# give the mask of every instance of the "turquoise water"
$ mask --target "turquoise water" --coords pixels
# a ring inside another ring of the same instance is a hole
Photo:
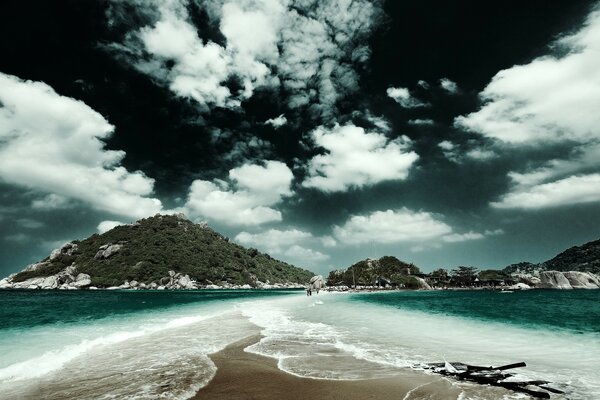
[[[19,290],[0,290],[0,330],[18,328],[23,329],[45,325],[60,324],[85,324],[92,321],[108,318],[124,317],[143,313],[158,312],[183,306],[191,306],[199,304],[213,303],[288,295],[299,291],[285,290],[214,290],[192,291],[41,291]]]
[[[488,291],[399,291],[368,293],[322,293],[308,298],[303,291],[273,290],[137,291],[24,291],[0,291],[0,399],[94,399],[98,398],[187,399],[211,379],[216,370],[208,355],[240,339],[261,332],[263,339],[246,350],[278,359],[279,369],[301,376],[334,379],[358,379],[389,376],[400,368],[417,367],[422,363],[452,360],[488,365],[525,361],[528,368],[517,371],[521,379],[547,379],[567,392],[567,399],[600,399],[600,290],[572,291],[535,290],[502,294]],[[513,399],[479,392],[473,396],[473,387],[453,381],[461,393],[460,399]]]
[[[454,316],[503,323],[535,329],[556,330],[565,330],[577,333],[600,333],[600,290],[529,290],[510,293],[503,293],[495,291],[426,291],[379,293],[363,294],[351,297],[351,301],[368,303],[400,309],[418,311],[435,314]]]

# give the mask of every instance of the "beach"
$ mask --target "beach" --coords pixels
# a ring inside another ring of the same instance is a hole
[[[395,376],[378,379],[350,380],[334,380],[303,378],[282,371],[278,367],[275,359],[246,352],[245,348],[258,342],[262,337],[255,335],[241,340],[210,356],[217,368],[216,376],[203,388],[198,392],[194,399],[199,400],[221,399],[238,400],[246,399],[265,400],[285,399],[292,400],[302,400],[312,398],[351,400],[374,399],[388,400],[407,399],[456,400],[462,391],[446,379],[409,370],[399,370]],[[501,390],[497,390],[493,395],[500,395]]]
[[[423,366],[445,360],[480,365],[503,365],[525,361],[528,367],[514,369],[519,380],[545,380],[568,394],[553,399],[587,400],[600,394],[597,360],[600,356],[597,291],[533,291],[505,294],[482,291],[451,291],[359,293],[321,293],[308,298],[302,291],[237,290],[193,291],[0,291],[4,306],[0,315],[5,323],[0,330],[0,399],[97,399],[101,398],[172,399],[348,399],[439,399],[518,400],[525,396],[508,390],[446,378],[423,371]]]

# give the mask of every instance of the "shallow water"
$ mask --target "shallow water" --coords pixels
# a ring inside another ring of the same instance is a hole
[[[281,369],[300,376],[333,379],[359,379],[394,375],[400,368],[417,366],[421,363],[448,360],[487,365],[526,361],[528,368],[517,370],[521,376],[548,380],[568,391],[567,399],[600,399],[600,305],[600,291],[534,291],[503,294],[492,292],[397,292],[353,294],[323,293],[309,297],[298,291],[250,291],[138,292],[88,292],[0,291],[0,398],[61,398],[187,398],[212,378],[216,369],[207,355],[260,330],[265,338],[246,350],[276,358]],[[461,388],[464,398],[505,398],[486,388],[451,383]]]

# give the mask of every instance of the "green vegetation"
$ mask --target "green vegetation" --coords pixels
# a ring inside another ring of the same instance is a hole
[[[295,282],[300,283],[307,282],[314,273],[274,259],[254,249],[247,249],[231,242],[225,237],[207,227],[193,223],[177,216],[159,215],[143,219],[132,225],[119,226],[101,235],[95,234],[84,240],[72,242],[78,246],[72,255],[61,255],[36,271],[24,271],[16,275],[13,281],[18,282],[34,277],[49,276],[57,273],[74,262],[79,273],[90,274],[94,286],[103,287],[119,285],[128,280],[148,283],[159,280],[168,275],[169,269],[186,275],[200,283],[218,283],[226,281],[232,284],[251,284],[256,280],[273,283]],[[122,249],[107,258],[95,258],[100,247],[108,244],[122,244]]]
[[[420,274],[419,268],[413,264],[404,262],[392,256],[385,256],[377,260],[363,260],[356,263],[345,270],[339,270],[331,271],[327,279],[327,285],[342,285],[351,286],[358,285],[365,286],[376,285],[379,283],[397,285],[403,285],[407,287],[419,287],[419,282],[411,275]]]

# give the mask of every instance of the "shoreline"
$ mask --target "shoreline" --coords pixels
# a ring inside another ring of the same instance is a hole
[[[399,369],[396,375],[384,378],[356,380],[340,380],[318,379],[301,377],[279,370],[276,359],[248,352],[243,349],[261,340],[261,335],[253,335],[229,345],[224,349],[209,356],[217,368],[216,374],[207,385],[200,389],[192,399],[199,400],[221,399],[236,400],[248,399],[259,400],[278,400],[284,398],[290,400],[303,400],[311,398],[354,400],[374,399],[389,400],[413,400],[426,398],[432,400],[456,400],[468,390],[443,377],[431,375],[408,369]],[[508,392],[492,390],[485,392],[493,397],[485,397],[485,393],[478,393],[486,398],[500,398]],[[473,391],[479,392],[490,388],[472,387]]]

